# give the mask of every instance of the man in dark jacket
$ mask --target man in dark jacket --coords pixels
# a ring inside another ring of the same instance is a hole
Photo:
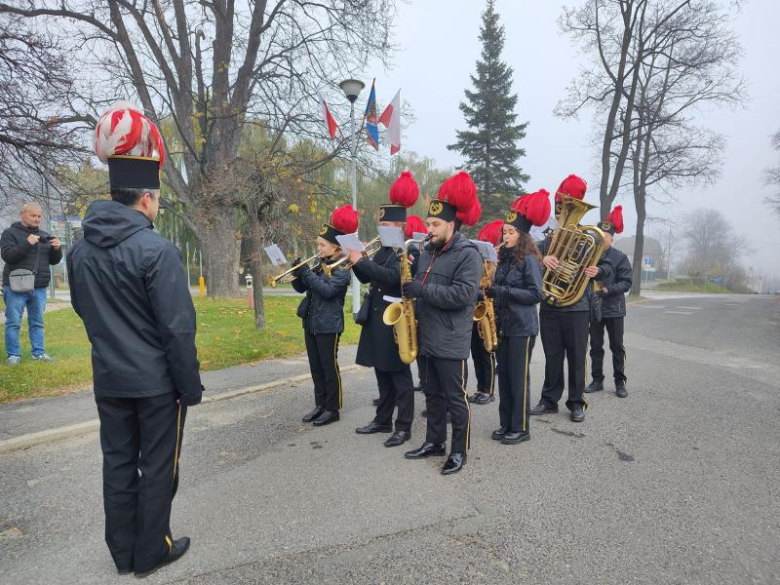
[[[53,359],[45,352],[44,341],[44,315],[47,297],[47,288],[50,284],[51,274],[50,266],[58,264],[62,258],[61,242],[56,236],[52,236],[40,229],[42,214],[40,206],[34,203],[26,203],[20,207],[20,221],[3,231],[0,241],[0,254],[5,264],[2,277],[3,293],[6,309],[5,343],[8,365],[20,364],[21,356],[19,333],[25,308],[28,313],[29,336],[32,349],[32,359],[41,362],[49,362]],[[9,276],[11,272],[20,268],[34,272],[34,289],[26,292],[15,292],[11,289]]]
[[[459,173],[445,182],[439,192],[439,199],[432,201],[429,207],[427,223],[431,240],[422,253],[414,280],[404,286],[404,296],[416,300],[416,306],[423,386],[426,397],[427,415],[427,430],[425,442],[419,449],[405,453],[406,458],[417,459],[446,453],[446,417],[449,410],[452,423],[451,452],[442,469],[443,475],[459,472],[465,463],[470,437],[470,410],[467,393],[467,360],[469,356],[473,323],[473,316],[483,264],[481,255],[475,245],[458,232],[461,222],[476,223],[480,214],[469,214],[477,206],[476,189],[467,173]]]
[[[201,402],[202,389],[195,343],[196,317],[178,249],[154,231],[152,223],[159,209],[159,169],[163,146],[158,137],[151,152],[134,147],[132,136],[150,136],[151,122],[140,113],[118,104],[98,122],[98,157],[108,161],[112,201],[97,201],[90,205],[83,222],[84,236],[73,247],[67,258],[72,304],[84,323],[91,343],[95,395],[100,421],[100,437],[103,454],[103,486],[107,544],[120,575],[133,571],[141,578],[180,558],[189,548],[189,537],[173,539],[170,528],[171,503],[178,487],[178,466],[187,407]],[[101,138],[104,148],[117,144],[129,146],[128,157],[101,149]],[[127,131],[126,139],[111,135]]]
[[[602,258],[612,266],[612,274],[604,280],[593,296],[597,308],[596,313],[590,324],[590,354],[592,365],[592,381],[584,392],[589,393],[603,390],[604,375],[603,371],[604,349],[604,330],[606,329],[609,339],[609,344],[612,355],[613,371],[617,396],[623,398],[627,397],[625,368],[626,352],[623,342],[624,320],[626,313],[625,294],[629,292],[632,284],[632,268],[627,256],[612,246],[614,234],[623,232],[622,206],[617,206],[611,213],[609,218],[599,223],[598,227],[604,231],[607,248]]]

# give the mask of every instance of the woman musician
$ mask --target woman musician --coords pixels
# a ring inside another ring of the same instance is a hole
[[[350,204],[337,209],[331,214],[330,223],[323,226],[317,239],[317,246],[320,263],[314,270],[304,263],[294,273],[293,287],[297,292],[307,294],[299,306],[297,314],[302,320],[310,369],[314,386],[315,408],[303,417],[303,422],[310,422],[317,426],[323,426],[339,420],[339,411],[342,405],[342,387],[338,361],[338,347],[340,336],[344,329],[344,303],[350,280],[349,270],[339,269],[333,270],[330,276],[323,272],[322,265],[334,262],[342,254],[336,236],[357,232],[358,226],[358,215]],[[300,258],[294,264],[301,264]]]

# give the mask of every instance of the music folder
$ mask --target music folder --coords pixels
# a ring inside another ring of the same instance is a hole
[[[288,262],[285,256],[277,244],[273,244],[264,248],[264,249],[272,264],[273,265],[279,267],[287,264]]]

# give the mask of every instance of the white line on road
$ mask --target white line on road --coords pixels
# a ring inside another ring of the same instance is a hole
[[[692,312],[676,311],[665,311],[666,314],[673,314],[686,315],[690,315],[694,314]]]
[[[665,305],[657,305],[641,304],[637,304],[638,309],[639,308],[646,309],[662,309],[666,307]]]
[[[700,307],[694,307],[682,306],[678,306],[677,309],[692,310],[701,310],[704,308]]]

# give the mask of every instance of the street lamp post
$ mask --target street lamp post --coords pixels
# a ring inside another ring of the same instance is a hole
[[[338,84],[350,102],[350,129],[352,137],[352,144],[350,145],[351,163],[351,184],[352,206],[357,211],[357,162],[356,158],[358,145],[358,137],[355,131],[355,108],[354,104],[365,84],[361,81],[353,79],[347,79]],[[352,277],[352,305],[353,315],[357,315],[360,309],[360,285],[356,277],[353,272]]]

